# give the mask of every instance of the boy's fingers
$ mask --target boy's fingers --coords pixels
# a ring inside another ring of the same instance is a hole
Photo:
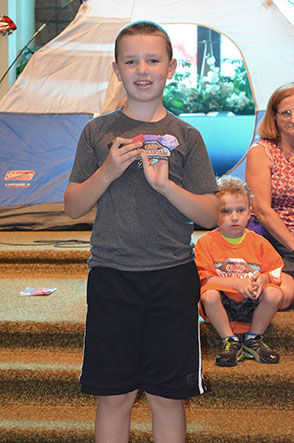
[[[120,137],[116,137],[118,138],[115,138],[111,146],[111,149],[119,149],[126,148],[125,151],[127,151],[135,149],[142,146],[142,142],[138,141],[138,142],[133,143],[132,139],[127,139]]]

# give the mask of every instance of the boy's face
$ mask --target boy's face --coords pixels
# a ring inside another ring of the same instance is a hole
[[[242,194],[236,194],[226,193],[220,197],[220,203],[218,219],[218,224],[220,232],[225,236],[231,238],[237,238],[242,236],[247,225],[250,215],[248,197]]]
[[[144,102],[148,102],[162,99],[162,93],[167,79],[171,79],[176,68],[176,59],[169,60],[165,39],[159,35],[151,35],[139,34],[132,36],[126,36],[120,39],[117,63],[113,62],[113,69],[118,78],[123,84],[126,90],[128,96],[128,100],[135,103]]]

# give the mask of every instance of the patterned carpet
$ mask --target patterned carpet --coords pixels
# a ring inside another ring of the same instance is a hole
[[[1,303],[0,316],[0,442],[21,443],[62,443],[94,443],[93,434],[96,399],[80,394],[79,377],[81,363],[86,303],[85,295],[87,272],[86,261],[89,255],[89,232],[0,232],[0,274],[1,278],[0,299]],[[233,368],[219,368],[213,363],[220,343],[217,335],[208,324],[201,323],[201,330],[203,357],[203,370],[209,391],[204,395],[186,402],[188,430],[187,442],[218,442],[222,443],[253,442],[294,442],[294,310],[278,313],[266,334],[267,342],[280,351],[281,361],[276,365],[265,365],[246,360]],[[152,442],[150,411],[143,393],[139,393],[132,415],[131,443]],[[18,294],[27,287],[57,287],[56,291],[48,296],[25,297]]]

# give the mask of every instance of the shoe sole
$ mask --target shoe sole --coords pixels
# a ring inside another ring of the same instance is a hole
[[[253,359],[259,363],[268,364],[275,364],[279,362],[279,357],[272,361],[265,361],[262,359],[260,357],[258,353],[252,349],[247,347],[244,344],[243,346],[243,352],[244,358],[251,359]]]
[[[234,363],[226,362],[228,361],[215,362],[216,366],[223,367],[233,367],[237,365],[237,364],[245,359],[244,354],[242,348],[238,351],[237,357],[237,361]]]

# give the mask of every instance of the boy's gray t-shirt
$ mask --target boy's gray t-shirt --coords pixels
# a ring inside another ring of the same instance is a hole
[[[113,182],[101,197],[97,205],[97,212],[91,237],[91,256],[89,260],[89,267],[101,266],[130,271],[147,271],[167,268],[186,263],[194,259],[190,239],[195,225],[173,206],[168,200],[153,189],[146,180],[142,167],[135,160],[122,175]],[[214,175],[202,137],[196,129],[168,112],[164,118],[157,122],[143,122],[129,118],[120,109],[112,113],[100,116],[90,121],[85,127],[80,138],[69,182],[81,183],[90,177],[103,163],[108,155],[111,144],[116,137],[131,138],[140,135],[173,135],[180,144],[172,151],[169,161],[169,169],[170,179],[183,188],[195,194],[213,193],[218,191]]]

